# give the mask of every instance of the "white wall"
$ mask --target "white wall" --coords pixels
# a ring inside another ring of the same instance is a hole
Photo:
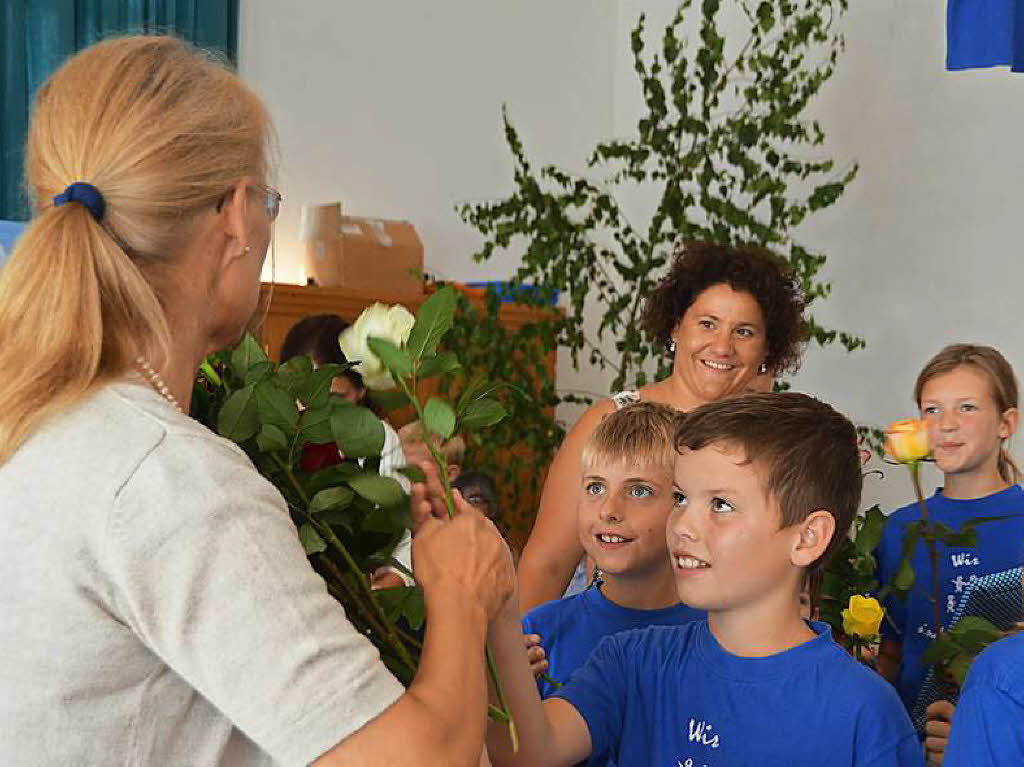
[[[1024,215],[1024,151],[1019,126],[1024,123],[1024,76],[1004,69],[945,72],[945,4],[930,0],[864,1],[853,3],[843,22],[847,45],[837,72],[812,108],[828,134],[826,149],[841,168],[854,160],[860,164],[860,175],[837,205],[808,219],[798,236],[830,257],[822,276],[834,282],[833,296],[814,311],[822,323],[864,335],[869,348],[849,356],[838,349],[811,349],[793,387],[819,395],[862,423],[884,424],[915,412],[911,398],[912,384],[923,363],[947,342],[973,341],[995,345],[1024,373],[1024,337],[1019,297],[1024,286],[1024,264],[1020,222]],[[641,11],[647,12],[649,33],[659,32],[676,8],[672,0],[622,0],[615,75],[615,130],[622,135],[633,129],[639,104],[626,38]],[[884,481],[870,476],[865,483],[865,501],[890,507],[910,500],[910,485],[903,469],[877,464],[886,474]]]
[[[516,0],[442,0],[424,3],[393,0],[242,0],[240,12],[240,73],[266,100],[279,133],[282,158],[280,184],[286,200],[277,232],[279,281],[298,281],[297,228],[302,203],[341,200],[346,213],[409,219],[424,240],[426,269],[438,276],[464,280],[506,278],[515,266],[510,257],[479,266],[469,259],[481,240],[454,212],[456,202],[500,197],[511,192],[511,164],[502,133],[500,109],[506,103],[532,158],[569,165],[581,163],[584,150],[611,130],[612,51],[617,20],[614,0]]]
[[[514,256],[482,266],[468,260],[478,241],[451,210],[456,201],[500,195],[510,191],[510,166],[499,130],[499,104],[507,102],[535,163],[548,160],[577,169],[595,139],[632,132],[639,102],[627,38],[639,12],[647,11],[649,32],[658,33],[675,8],[674,0],[521,0],[516,3],[441,0],[431,3],[242,0],[241,72],[266,98],[280,130],[283,159],[282,185],[287,201],[278,240],[288,251],[295,236],[299,203],[341,198],[350,212],[410,218],[425,240],[427,265],[448,278],[475,279],[508,275]],[[1017,299],[1024,284],[1019,222],[1024,215],[1024,77],[1004,70],[945,72],[944,4],[929,0],[856,1],[843,22],[848,43],[838,71],[813,107],[829,135],[826,151],[840,163],[859,161],[861,174],[838,205],[808,220],[799,234],[805,243],[830,255],[824,276],[834,282],[833,296],[815,312],[821,322],[864,335],[869,349],[853,354],[813,349],[793,384],[833,402],[857,421],[884,424],[912,412],[910,389],[921,364],[946,342],[969,340],[994,344],[1024,371],[1024,342]],[[901,471],[888,467],[886,480],[868,479],[865,499],[891,505],[909,499],[909,484]],[[612,375],[568,373],[562,365],[560,384],[604,391]]]

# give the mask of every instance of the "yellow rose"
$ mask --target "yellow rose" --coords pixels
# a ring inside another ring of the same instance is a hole
[[[375,303],[364,310],[353,324],[344,330],[339,337],[339,345],[346,358],[350,361],[358,361],[355,371],[361,374],[367,387],[371,389],[387,389],[394,388],[393,380],[381,361],[370,350],[367,342],[369,337],[381,337],[400,347],[406,343],[416,318],[401,305],[386,306],[380,303]]]
[[[886,432],[886,452],[896,461],[900,463],[913,463],[928,457],[930,450],[927,432],[923,421],[915,419],[904,419],[893,423]]]
[[[884,615],[884,610],[875,598],[855,595],[850,598],[848,608],[842,611],[843,625],[844,632],[849,636],[855,636],[865,639],[872,639],[878,635],[880,625]]]

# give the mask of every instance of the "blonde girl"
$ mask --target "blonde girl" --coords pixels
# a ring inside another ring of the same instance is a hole
[[[944,626],[948,626],[961,595],[976,577],[1019,566],[1024,559],[1024,492],[1019,485],[1021,474],[1007,447],[1018,423],[1018,384],[1011,365],[993,347],[960,343],[945,347],[926,364],[915,383],[914,395],[927,429],[933,457],[943,476],[943,483],[926,502],[930,518],[955,530],[975,517],[1006,517],[1001,521],[983,523],[977,527],[977,546],[949,549],[938,543],[940,610]],[[906,600],[891,599],[885,604],[892,623],[885,621],[878,669],[895,683],[908,709],[912,709],[927,670],[920,657],[934,636],[931,568],[923,542],[918,543],[913,555],[914,585]],[[880,582],[887,583],[900,564],[903,534],[907,525],[921,518],[917,503],[911,503],[890,515],[878,553]]]
[[[27,142],[26,175],[36,212],[0,275],[0,498],[4,527],[0,555],[0,765],[138,765],[475,763],[481,751],[486,695],[482,658],[486,622],[512,588],[508,553],[493,527],[471,512],[445,523],[432,518],[422,486],[412,502],[420,533],[416,569],[425,591],[430,620],[420,673],[405,692],[308,566],[281,496],[255,470],[243,452],[187,417],[194,370],[206,354],[236,342],[258,304],[261,271],[281,197],[269,185],[270,122],[263,104],[232,72],[178,40],[164,37],[132,37],[102,42],[70,58],[38,91]]]

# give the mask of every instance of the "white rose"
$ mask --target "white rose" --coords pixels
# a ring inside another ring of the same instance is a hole
[[[414,316],[401,305],[386,306],[380,303],[375,303],[364,310],[353,324],[339,334],[339,345],[346,358],[350,361],[359,363],[354,370],[362,375],[365,385],[371,389],[394,389],[394,382],[389,373],[380,360],[370,350],[367,343],[369,337],[377,337],[385,339],[400,347],[406,343],[415,322]]]

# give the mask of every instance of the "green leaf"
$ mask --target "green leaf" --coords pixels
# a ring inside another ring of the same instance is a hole
[[[309,513],[312,514],[345,508],[354,499],[354,495],[353,491],[345,487],[331,487],[320,491],[314,496],[309,505]]]
[[[922,665],[927,666],[931,666],[941,664],[946,664],[960,652],[958,645],[945,634],[930,643],[922,655],[921,660]]]
[[[344,373],[348,369],[355,365],[351,363],[345,365],[329,364],[323,366],[306,377],[298,387],[297,396],[307,407],[314,408],[326,406],[330,397],[333,380]]]
[[[381,506],[368,513],[363,521],[361,529],[368,532],[382,533],[390,535],[399,534],[406,529],[402,516],[398,513],[402,506],[395,506],[385,507]]]
[[[399,390],[370,390],[369,395],[370,400],[380,411],[387,412],[402,409],[410,404],[408,397]]]
[[[240,380],[244,380],[250,368],[257,363],[269,361],[262,348],[253,336],[247,333],[237,347],[231,352],[230,361],[230,366],[235,376]]]
[[[331,408],[327,407],[304,410],[299,418],[297,425],[299,432],[298,440],[302,443],[327,444],[333,442],[334,438],[331,428]]]
[[[417,466],[406,466],[398,469],[397,471],[414,483],[422,483],[426,482],[426,477],[423,471]]]
[[[863,524],[858,531],[855,540],[855,546],[857,551],[862,554],[869,554],[877,548],[882,538],[886,521],[886,517],[877,504],[865,511]]]
[[[400,485],[393,479],[389,477],[384,477],[377,474],[364,473],[351,477],[348,481],[349,486],[361,497],[381,506],[394,506],[404,501],[405,495]]]
[[[283,451],[289,449],[289,442],[283,431],[277,427],[271,424],[264,424],[256,438],[259,449],[264,452]]]
[[[341,528],[345,535],[353,535],[353,524],[352,515],[351,510],[344,508],[326,511],[319,515],[320,521],[329,525],[333,528]]]
[[[900,566],[892,581],[893,588],[901,592],[907,592],[912,586],[915,579],[915,574],[910,559],[905,559],[901,561]]]
[[[277,372],[277,377],[280,383],[294,396],[298,399],[302,387],[307,379],[313,372],[313,366],[311,360],[305,356],[291,358],[279,366]]]
[[[352,461],[342,463],[319,470],[307,476],[305,483],[307,494],[311,496],[315,495],[322,490],[348,482],[350,478],[363,473],[362,468],[356,463]]]
[[[453,372],[460,368],[460,363],[455,353],[450,352],[442,352],[434,356],[429,356],[422,360],[418,372],[418,379],[424,379]]]
[[[247,386],[231,394],[221,408],[218,418],[217,431],[221,436],[239,443],[243,442],[256,434],[260,427],[260,420],[253,386]]]
[[[456,405],[456,411],[460,417],[464,415],[466,409],[482,392],[488,386],[488,380],[484,371],[476,371],[466,385]]]
[[[299,528],[298,533],[300,541],[307,556],[326,550],[327,546],[325,542],[313,527],[308,523],[304,523]]]
[[[408,378],[412,371],[412,361],[408,351],[400,348],[387,339],[376,337],[370,337],[367,341],[368,347],[381,361],[384,366],[394,375],[400,378]]]
[[[340,406],[332,406],[330,421],[331,431],[334,440],[346,458],[357,458],[380,457],[383,448],[385,435],[383,423],[368,409],[346,403]]]
[[[375,597],[391,622],[403,617],[413,630],[419,630],[422,626],[425,615],[425,609],[422,591],[416,586],[410,587],[398,587],[386,589],[375,592]]]
[[[436,397],[430,397],[424,408],[424,424],[427,430],[445,440],[449,439],[455,431],[456,417],[455,412],[448,403]]]
[[[911,561],[914,550],[924,528],[924,522],[918,521],[905,526],[903,533],[900,562],[897,571],[889,585],[898,592],[907,592],[914,583],[915,575]]]
[[[255,387],[256,401],[260,419],[262,423],[275,425],[287,434],[293,432],[301,415],[291,394],[283,389],[274,381],[264,381]]]
[[[462,428],[468,431],[476,431],[494,425],[503,419],[506,414],[505,408],[495,400],[487,399],[477,399],[469,404],[462,419]]]
[[[985,619],[978,616],[965,616],[954,625],[949,631],[949,635],[956,638],[964,648],[980,651],[980,649],[1002,638],[1005,633]]]
[[[952,660],[949,665],[949,672],[953,677],[959,687],[963,687],[967,675],[975,657],[965,654],[961,654]]]
[[[406,344],[406,349],[413,360],[418,361],[434,353],[438,343],[452,327],[457,303],[458,295],[453,287],[447,285],[433,293],[420,307],[416,314],[416,320]]]
[[[274,371],[274,367],[272,363],[268,361],[254,363],[248,370],[245,376],[245,384],[247,385],[260,383],[273,375]]]

